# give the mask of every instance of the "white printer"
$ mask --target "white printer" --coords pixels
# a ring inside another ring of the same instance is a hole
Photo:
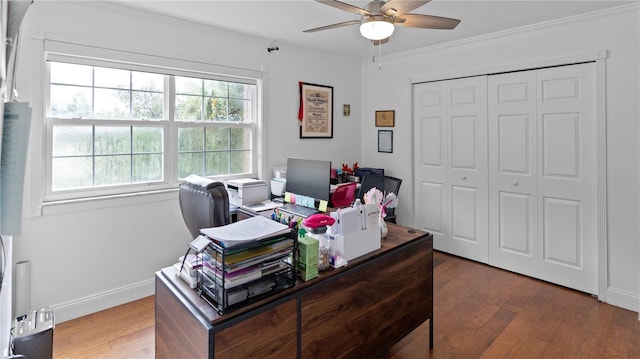
[[[225,185],[228,193],[230,204],[238,206],[244,206],[261,202],[269,199],[269,191],[267,183],[264,181],[256,179],[247,178],[245,179],[240,179],[226,180]]]

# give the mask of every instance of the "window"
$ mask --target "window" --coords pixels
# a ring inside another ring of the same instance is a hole
[[[83,59],[80,63],[49,61],[49,104],[47,114],[48,156],[46,200],[71,199],[176,187],[177,181],[193,173],[205,176],[224,178],[243,175],[255,175],[256,159],[254,147],[257,128],[257,81],[225,77],[199,73],[183,75],[137,65],[130,68],[122,64],[97,61],[92,64]]]

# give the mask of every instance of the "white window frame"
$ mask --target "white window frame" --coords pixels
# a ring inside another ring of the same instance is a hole
[[[251,149],[252,169],[250,173],[215,176],[210,177],[222,181],[233,178],[248,177],[260,177],[263,167],[261,155],[265,144],[262,116],[263,110],[263,70],[244,69],[164,57],[134,53],[47,40],[41,40],[41,52],[35,56],[42,65],[40,73],[40,83],[44,84],[39,108],[43,126],[35,134],[44,139],[44,143],[36,141],[36,151],[42,154],[32,167],[38,169],[32,172],[36,178],[40,178],[38,193],[33,193],[28,215],[42,215],[44,207],[73,203],[110,199],[138,197],[141,195],[162,193],[176,190],[179,183],[177,161],[178,163],[177,140],[179,127],[246,127],[252,129]],[[135,184],[52,192],[51,162],[52,154],[51,136],[54,123],[78,123],[77,120],[58,119],[54,121],[48,121],[50,82],[48,61],[55,61],[166,74],[165,87],[165,96],[169,98],[165,103],[165,118],[160,121],[146,121],[142,123],[136,121],[120,120],[109,121],[85,119],[81,120],[88,125],[105,124],[160,126],[164,127],[164,181],[155,183]],[[253,104],[254,122],[248,123],[193,121],[175,121],[169,118],[174,112],[175,87],[173,85],[173,76],[180,76],[254,84],[256,88]],[[94,203],[90,208],[96,208]]]

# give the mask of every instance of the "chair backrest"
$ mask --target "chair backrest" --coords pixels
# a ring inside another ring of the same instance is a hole
[[[338,185],[331,197],[332,207],[339,208],[351,206],[351,205],[355,199],[355,192],[357,184],[356,182],[352,182],[344,184]]]
[[[403,180],[395,177],[388,176],[384,176],[384,191],[387,193],[394,193],[397,197],[402,181]]]
[[[179,185],[179,202],[184,221],[193,238],[197,237],[200,233],[200,229],[225,225],[230,223],[229,200],[227,191],[223,183],[199,176],[195,175],[190,175]]]
[[[358,193],[358,198],[362,200],[364,196],[370,189],[374,187],[383,192],[385,191],[385,176],[381,175],[377,175],[367,174],[362,179],[360,189]]]
[[[395,177],[388,176],[384,176],[385,188],[385,193],[393,193],[397,196],[399,195],[399,191],[402,181],[403,180]],[[390,222],[396,223],[395,208],[386,208],[386,215],[385,220],[392,221]]]

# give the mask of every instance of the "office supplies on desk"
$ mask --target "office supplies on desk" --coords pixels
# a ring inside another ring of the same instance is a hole
[[[271,210],[281,205],[280,203],[276,203],[270,200],[259,202],[257,203],[241,206],[245,209],[247,209],[253,212],[260,212],[264,211]]]
[[[292,203],[283,203],[283,205],[278,208],[282,211],[287,212],[294,215],[305,218],[318,213],[319,212],[316,208],[311,208],[296,204]]]

